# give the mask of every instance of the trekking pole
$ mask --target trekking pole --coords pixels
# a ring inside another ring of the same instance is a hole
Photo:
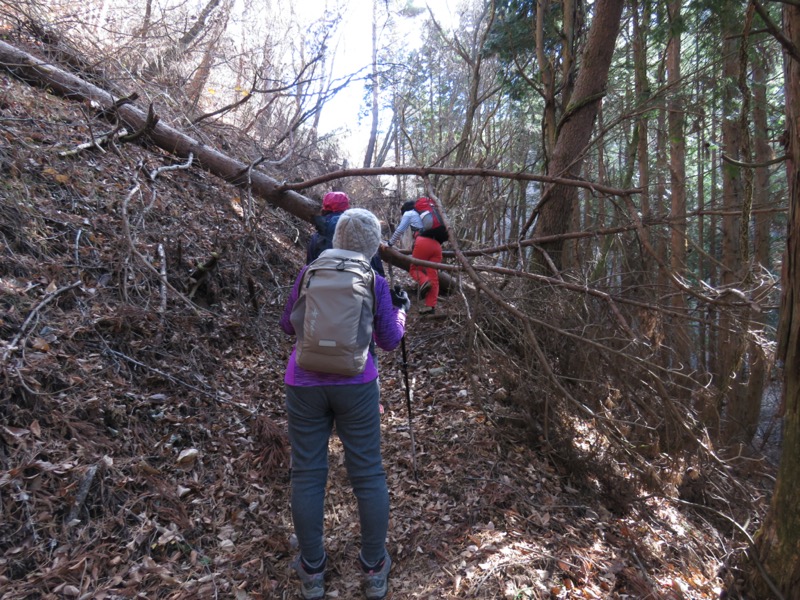
[[[401,339],[402,363],[406,394],[408,414],[408,422],[411,444],[412,464],[414,479],[418,482],[414,433],[412,419],[412,410],[411,405],[412,395],[412,391],[409,384],[407,356],[405,340],[405,334]]]
[[[409,383],[407,355],[405,339],[405,334],[401,339],[402,367],[406,392],[409,431],[411,443],[412,465],[414,478],[417,483],[419,481],[417,471],[415,441],[412,418],[412,391]],[[390,285],[393,285],[395,290],[402,289],[400,285],[394,285],[393,266],[391,262],[389,263]]]

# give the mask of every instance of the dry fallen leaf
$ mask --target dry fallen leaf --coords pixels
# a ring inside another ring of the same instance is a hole
[[[42,171],[42,173],[48,176],[58,183],[64,185],[69,184],[70,180],[69,176],[58,172],[54,169],[49,167]]]
[[[37,337],[31,340],[31,347],[36,350],[43,352],[48,352],[51,348],[48,342],[42,338]]]
[[[193,447],[189,449],[184,449],[179,455],[176,461],[177,467],[187,470],[193,468],[199,455],[199,451]]]

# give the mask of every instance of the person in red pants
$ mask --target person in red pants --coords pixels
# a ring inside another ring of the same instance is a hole
[[[419,295],[424,298],[424,306],[419,309],[419,314],[429,314],[434,312],[437,304],[440,286],[439,282],[438,269],[412,264],[409,271],[411,277],[419,283]],[[420,233],[416,238],[412,252],[412,257],[421,260],[437,263],[441,263],[443,258],[442,251],[442,245],[435,239]]]
[[[442,263],[442,244],[448,240],[448,235],[445,227],[441,224],[429,229],[425,229],[420,215],[415,207],[419,201],[410,200],[404,203],[401,209],[402,217],[400,223],[387,244],[391,247],[398,242],[405,231],[410,228],[414,236],[414,242],[412,248],[412,258],[438,263]],[[418,310],[421,315],[434,313],[437,304],[439,292],[439,278],[437,269],[412,264],[409,270],[409,274],[418,284],[418,293],[420,298],[424,298],[424,305]],[[419,200],[427,200],[425,197]]]

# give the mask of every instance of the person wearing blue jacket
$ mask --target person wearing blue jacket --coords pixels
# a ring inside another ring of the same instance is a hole
[[[332,247],[332,241],[338,219],[344,211],[350,209],[350,199],[346,193],[338,191],[332,191],[325,194],[322,205],[321,214],[314,217],[314,223],[316,230],[312,235],[307,245],[306,264],[313,262],[323,251]],[[370,264],[375,272],[385,277],[385,271],[380,257],[377,253],[370,258]]]

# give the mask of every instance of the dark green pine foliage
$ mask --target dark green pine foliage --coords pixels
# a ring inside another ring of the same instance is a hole
[[[501,65],[502,82],[511,100],[521,100],[531,93],[530,84],[520,72],[520,68],[524,68],[527,73],[536,73],[536,20],[537,0],[500,0],[497,4],[497,17],[487,38],[487,42],[483,50],[485,56],[496,57]],[[559,56],[561,49],[562,37],[559,33],[561,17],[561,8],[559,3],[548,4],[544,25],[546,36],[544,42],[545,53],[549,56]]]

